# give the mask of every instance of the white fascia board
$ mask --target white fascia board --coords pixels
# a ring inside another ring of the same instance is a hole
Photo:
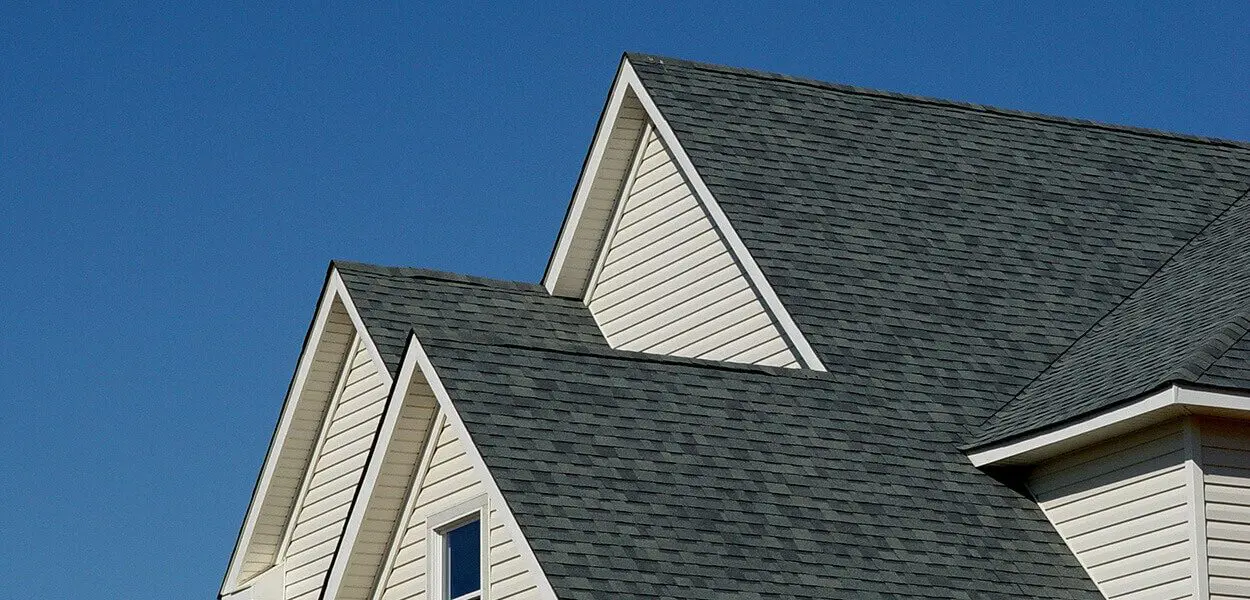
[[[974,466],[981,467],[999,464],[1026,464],[1101,440],[1121,432],[1142,427],[1169,418],[1189,414],[1250,415],[1250,396],[1241,394],[1190,387],[1180,384],[1174,384],[1162,390],[1131,403],[1109,411],[1094,415],[1077,422],[1023,439],[970,452],[968,456]]]
[[[238,590],[243,583],[239,579],[246,553],[256,526],[263,500],[267,494],[276,468],[281,444],[289,432],[298,399],[311,369],[316,348],[320,341],[335,300],[339,300],[345,308],[358,334],[363,337],[373,359],[390,385],[390,375],[374,343],[370,338],[337,270],[331,268],[319,299],[313,322],[302,346],[295,373],[283,403],[279,420],[269,446],[234,549],[219,594],[219,598]]]
[[[592,187],[597,172],[605,152],[620,110],[630,85],[620,76],[628,60],[624,60],[611,89],[607,103],[596,128],[591,147],[576,185],[568,213],[565,218],[558,240],[543,277],[542,283],[549,293],[554,295],[564,264],[573,241]]]
[[[328,284],[335,292],[341,300],[358,334],[362,337],[371,357],[379,371],[384,377],[387,385],[392,385],[390,371],[381,356],[379,351],[364,324],[337,269],[331,269]]]
[[[334,600],[338,594],[348,567],[354,546],[374,495],[380,473],[401,414],[404,401],[412,384],[412,376],[417,366],[416,361],[404,358],[383,410],[383,418],[373,445],[367,458],[364,477],[350,508],[344,532],[332,560],[322,600]]]
[[[506,500],[482,458],[439,376],[416,336],[410,338],[405,357],[405,363],[415,361],[430,386],[439,405],[439,410],[453,424],[464,443],[466,454],[487,490],[492,503],[498,507],[500,516],[508,533],[519,548],[523,563],[537,579],[539,600],[558,600],[556,595],[532,548],[523,534]]]
[[[773,289],[694,166],[672,129],[643,85],[628,59],[624,59],[614,83],[608,105],[598,127],[589,157],[577,185],[571,207],[543,281],[549,293],[553,293],[588,197],[592,183],[622,102],[627,92],[632,92],[643,106],[652,127],[665,143],[714,225],[728,245],[732,254],[806,368],[822,372],[826,369]]]

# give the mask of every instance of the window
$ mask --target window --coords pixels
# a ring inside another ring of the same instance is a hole
[[[432,600],[487,600],[486,573],[489,546],[486,537],[489,530],[487,497],[482,495],[428,517],[427,524],[428,556],[427,599]]]
[[[472,600],[481,597],[482,580],[481,573],[481,520],[476,518],[470,521],[460,524],[443,533],[444,577],[445,599],[450,600]]]

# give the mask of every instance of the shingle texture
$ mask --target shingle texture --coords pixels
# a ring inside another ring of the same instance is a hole
[[[916,404],[876,390],[847,390],[830,376],[759,367],[728,368],[695,360],[671,360],[612,350],[587,351],[487,345],[441,340],[423,344],[492,474],[557,593],[563,600],[683,598],[1100,598],[1035,504],[972,467],[956,448],[961,418],[941,403]]]
[[[395,377],[410,332],[415,331],[422,339],[452,336],[463,340],[466,336],[487,341],[506,341],[523,344],[554,340],[606,347],[607,343],[584,305],[576,300],[550,296],[541,285],[487,279],[418,268],[387,267],[340,260],[331,264],[341,276],[351,298],[390,372]]]
[[[1243,341],[1250,326],[1250,197],[1242,199],[1187,245],[1156,274],[1086,334],[978,431],[971,441],[978,444],[998,441],[1096,412],[1151,391],[1168,382],[1187,382],[1242,387],[1250,372]]]
[[[913,98],[773,75],[642,55],[628,55],[631,64],[754,259],[828,369],[869,386],[961,405],[977,424],[1010,399],[1250,187],[1250,148],[1241,144],[1105,126],[949,102]]]
[[[1099,598],[1094,587],[1033,501],[970,465],[960,446],[1027,432],[1094,411],[1177,375],[1211,385],[1250,386],[1246,249],[1250,247],[1250,209],[1242,199],[1250,185],[1250,148],[1241,144],[1114,127],[877,92],[643,55],[628,55],[634,69],[749,252],[830,372],[812,373],[659,357],[612,350],[579,300],[550,297],[542,287],[418,270],[335,263],[366,326],[394,374],[410,331],[418,335],[559,598]]]

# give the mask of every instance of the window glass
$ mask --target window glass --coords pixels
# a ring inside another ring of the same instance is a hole
[[[447,598],[454,599],[481,592],[481,577],[480,520],[474,520],[447,531],[445,535],[446,551],[446,564]]]

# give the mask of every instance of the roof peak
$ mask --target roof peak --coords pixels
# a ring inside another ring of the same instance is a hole
[[[988,105],[837,83],[773,72],[636,52],[625,52],[624,57],[632,62],[639,61],[662,65],[671,65],[812,87],[846,94],[872,97],[903,102],[945,107],[1018,119],[1114,132],[1180,142],[1227,147],[1250,151],[1250,141],[1246,141],[1184,133],[1153,128],[1105,122]]]

